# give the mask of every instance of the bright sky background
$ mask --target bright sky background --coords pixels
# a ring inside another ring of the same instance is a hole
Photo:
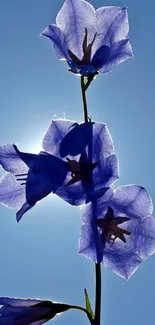
[[[82,121],[82,106],[80,90],[80,79],[67,71],[67,64],[58,60],[52,47],[52,43],[38,34],[50,23],[55,23],[55,18],[58,11],[63,4],[63,0],[0,0],[0,115],[1,119],[0,132],[0,144],[16,143],[21,151],[36,152],[41,146],[42,138],[53,117],[61,117]],[[94,266],[92,262],[77,254],[78,240],[82,211],[72,207],[55,196],[48,196],[27,213],[17,226],[14,211],[0,205],[0,295],[22,297],[35,297],[82,305],[84,301],[83,294],[84,286],[88,289],[92,302],[94,298]],[[88,103],[89,113],[95,121],[106,122],[113,137],[117,155],[120,161],[120,179],[116,185],[133,183],[145,186],[155,202],[154,170],[155,152],[155,92],[154,88],[155,80],[155,65],[154,61],[155,45],[154,37],[155,23],[154,16],[155,2],[151,0],[147,3],[141,0],[114,0],[108,1],[92,0],[91,3],[95,6],[111,5],[128,6],[130,25],[130,40],[134,49],[135,58],[121,64],[111,73],[100,75],[93,83],[88,91]],[[102,269],[103,285],[102,320],[104,325],[138,325],[153,324],[155,317],[155,255],[145,261],[128,282],[106,269]],[[53,320],[48,324],[88,324],[85,315],[77,311],[69,311]]]

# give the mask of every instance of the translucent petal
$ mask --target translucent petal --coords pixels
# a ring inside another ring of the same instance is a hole
[[[112,139],[106,126],[102,123],[86,123],[78,124],[74,121],[60,120],[54,120],[45,134],[43,141],[43,148],[50,153],[54,154],[58,157],[63,157],[65,162],[67,162],[66,158],[73,159],[79,162],[82,153],[86,156],[87,161],[91,164],[97,163],[92,172],[93,182],[94,189],[83,182],[72,185],[67,185],[71,178],[71,174],[69,171],[64,184],[58,188],[55,193],[65,200],[69,203],[75,205],[83,204],[90,194],[92,190],[111,185],[118,177],[118,162],[116,157],[113,153],[114,149]]]
[[[32,167],[37,155],[33,154],[25,153],[20,152],[16,146],[14,145],[4,145],[0,147],[0,163],[5,170],[15,174],[21,173],[25,173],[28,171],[28,167],[30,168]],[[25,163],[24,161],[25,159]]]
[[[146,190],[142,187],[134,185],[129,185],[127,186],[122,186],[115,190],[110,189],[105,192],[103,196],[95,199],[95,195],[93,200],[85,205],[82,221],[83,221],[81,229],[79,244],[79,252],[88,258],[92,259],[95,262],[101,262],[103,259],[104,266],[110,268],[119,275],[127,279],[136,271],[143,259],[144,259],[155,252],[155,219],[149,215],[152,213],[152,202]],[[114,243],[106,241],[101,236],[100,230],[97,226],[96,220],[104,217],[109,206],[113,209],[116,220],[120,219],[121,229],[129,231],[129,234],[125,234],[125,242],[119,239],[119,237],[115,238]],[[121,217],[124,221],[121,222]]]
[[[80,233],[79,246],[79,253],[94,261],[96,263],[101,263],[103,259],[104,247],[100,241],[99,237],[99,233],[97,227],[96,221],[98,217],[98,208],[100,200],[94,197],[93,201],[88,203],[84,206],[84,210],[82,220],[82,225]],[[113,194],[113,193],[112,189],[110,189],[106,191],[102,197],[102,203],[106,202],[105,203],[109,202]]]
[[[83,55],[82,45],[84,40],[85,32],[85,28],[87,28],[88,34],[88,44],[92,42],[94,36],[96,29],[95,31],[96,20],[95,11],[92,5],[86,1],[80,0],[66,0],[64,4],[60,10],[56,18],[56,23],[61,30],[62,30],[65,35],[67,40],[68,48],[69,49],[81,60]]]
[[[90,259],[96,263],[101,263],[103,259],[103,251],[104,250],[100,249],[100,245],[97,227],[96,227],[94,223],[93,232],[92,229],[92,225],[90,224],[84,224],[81,226],[79,243],[78,252],[82,255],[83,255],[89,259]]]
[[[121,246],[120,249],[113,246],[109,247],[109,249],[107,250],[105,249],[104,253],[103,262],[105,267],[109,268],[114,272],[120,276],[126,279],[129,279],[141,264],[142,260],[138,254],[137,254],[133,251],[122,250]]]
[[[21,181],[16,179],[14,175],[10,173],[6,173],[0,180],[0,202],[10,208],[14,208],[18,211],[16,216],[18,221],[20,220],[23,214],[34,206],[36,202],[48,195],[48,194],[52,192],[33,174],[29,171],[28,175],[24,176],[25,180],[21,179]]]
[[[117,157],[114,154],[109,156],[106,158],[105,159],[103,155],[102,157],[103,152],[101,152],[100,157],[98,160],[98,164],[96,168],[94,169],[93,174],[94,184],[95,188],[101,188],[104,186],[106,186],[107,187],[112,185],[119,176],[119,169]]]
[[[13,174],[7,173],[0,179],[0,202],[10,208],[13,208],[17,210],[21,208],[21,207],[26,201],[26,197],[25,188],[24,184],[23,186],[18,182]]]
[[[126,216],[137,219],[137,218],[141,218],[142,219],[151,215],[153,211],[153,207],[151,198],[147,192],[144,187],[133,185],[127,185],[125,186],[121,186],[114,190],[114,194],[111,202],[113,206],[117,211],[117,214],[122,213],[126,214]]]
[[[54,25],[49,25],[41,34],[49,39],[53,42],[56,53],[59,59],[64,59],[68,60],[70,58],[68,52],[68,50],[66,42],[66,38],[64,34],[60,28],[58,26]]]
[[[112,44],[122,40],[126,38],[128,34],[129,30],[128,17],[127,10],[126,8],[122,8],[115,6],[109,6],[105,7],[102,7],[98,9],[97,8],[96,15],[97,31],[98,33],[95,44],[96,48],[96,50],[100,48],[100,47],[104,45],[111,46]]]
[[[53,120],[45,134],[42,143],[42,148],[47,152],[56,156],[60,157],[59,151],[59,147],[62,140],[66,135],[69,129],[73,126],[75,122],[73,121],[63,120],[59,119],[57,120]]]
[[[147,217],[142,220],[141,220],[134,226],[130,226],[131,231],[132,231],[135,251],[140,255],[143,259],[154,253],[155,253],[155,218],[151,217]]]
[[[104,73],[110,71],[114,68],[120,63],[125,61],[130,58],[133,57],[133,54],[131,46],[128,39],[118,42],[113,44],[110,48],[109,54],[106,59],[106,63],[103,58],[103,62],[99,61],[100,66],[96,65],[100,72]],[[100,64],[103,63],[103,65]]]
[[[82,187],[81,182],[78,182],[73,185],[69,185],[65,184],[58,189],[55,193],[56,194],[61,198],[67,202],[72,205],[79,206],[83,204],[86,201],[87,193],[85,193]]]
[[[46,133],[43,139],[42,145],[44,150],[52,154],[63,158],[69,155],[71,156],[75,156],[79,154],[85,150],[87,146],[92,146],[93,158],[99,157],[98,151],[105,157],[113,153],[114,149],[112,139],[108,129],[105,124],[101,123],[87,123],[77,124],[77,122],[66,120],[53,120]],[[97,144],[99,150],[95,150]]]

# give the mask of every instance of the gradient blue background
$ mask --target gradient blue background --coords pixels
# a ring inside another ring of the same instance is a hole
[[[67,64],[58,60],[51,43],[47,39],[38,36],[49,23],[54,23],[57,12],[63,4],[63,0],[0,0],[0,144],[11,143],[16,143],[22,151],[38,152],[41,147],[42,138],[53,117],[72,119],[82,121],[82,104],[79,84],[81,79],[67,72]],[[14,211],[0,205],[0,295],[23,297],[37,297],[83,305],[83,290],[86,286],[93,303],[94,295],[94,266],[92,262],[77,254],[78,240],[82,212],[77,208],[73,208],[55,196],[50,195],[38,204],[22,218],[21,222],[17,226]],[[120,179],[116,185],[134,183],[145,186],[155,202],[154,170],[155,150],[154,140],[155,136],[155,69],[154,58],[155,48],[154,35],[155,25],[154,14],[155,4],[153,0],[148,3],[138,0],[118,0],[108,1],[92,0],[91,3],[95,6],[111,5],[128,6],[130,25],[130,39],[134,50],[135,58],[119,65],[113,72],[101,75],[95,80],[88,91],[88,101],[89,113],[95,121],[102,121],[107,123],[114,140],[117,155],[120,161]],[[153,323],[155,316],[155,255],[144,262],[128,282],[103,267],[102,273],[103,281],[102,321],[104,325],[140,325]],[[50,322],[54,324],[88,324],[86,317],[80,312],[69,311]]]

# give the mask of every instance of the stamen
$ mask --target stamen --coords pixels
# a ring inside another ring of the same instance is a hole
[[[111,247],[112,246],[117,238],[126,243],[126,239],[124,235],[128,235],[128,237],[131,233],[131,232],[125,229],[118,227],[119,224],[129,221],[130,219],[126,217],[115,217],[114,214],[113,209],[110,207],[108,207],[108,210],[104,218],[100,219],[97,220],[97,225],[101,230],[101,237],[104,241],[105,239],[107,243],[111,243]]]
[[[24,174],[16,174],[14,175],[18,177],[19,176],[27,176],[27,173],[22,173]]]
[[[21,185],[26,185],[27,178],[28,174],[26,173],[22,173],[24,174],[15,174],[16,180],[23,183],[19,184]],[[25,182],[22,182],[23,181]]]
[[[16,178],[17,181],[24,181],[28,178]]]
[[[69,165],[69,169],[71,172],[71,180],[66,184],[69,185],[76,183],[74,182],[82,181],[87,184],[90,184],[91,182],[91,176],[92,172],[94,169],[98,164],[97,162],[95,163],[89,163],[85,154],[83,156],[81,153],[81,156],[78,162],[67,157],[66,160],[67,160]]]

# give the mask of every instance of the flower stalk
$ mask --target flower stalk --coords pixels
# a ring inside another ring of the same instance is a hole
[[[100,325],[101,311],[101,264],[99,263],[95,263],[95,267],[96,281],[96,292],[95,309],[95,325]]]
[[[86,124],[89,120],[87,108],[86,92],[86,90],[84,76],[81,76],[81,83],[82,99],[83,103],[84,115],[84,120]]]
[[[74,309],[83,311],[87,316],[91,325],[96,325],[96,322],[95,324],[94,320],[89,312],[84,308],[80,306],[73,305],[69,305],[70,307],[70,309]]]
[[[95,307],[95,316],[93,321],[95,325],[100,325],[101,311],[101,267],[100,263],[95,263],[95,267],[96,283],[96,288]],[[83,104],[84,114],[84,119],[85,123],[90,122],[90,119],[88,115],[87,103],[86,96],[86,91],[88,88],[94,77],[94,75],[92,78],[88,79],[86,83],[85,82],[84,76],[81,76],[81,87]],[[91,324],[92,324],[90,319],[89,319]]]

